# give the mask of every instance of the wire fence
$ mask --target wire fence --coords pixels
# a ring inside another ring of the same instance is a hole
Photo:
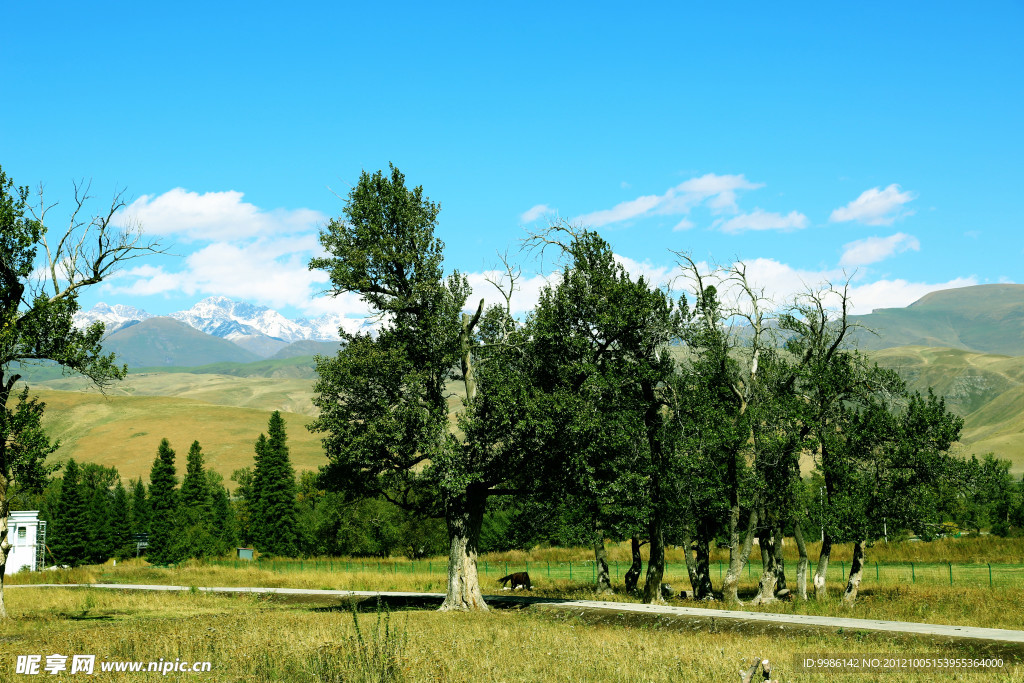
[[[873,583],[889,585],[896,583],[933,586],[941,585],[1001,588],[1024,588],[1024,564],[884,563],[869,563],[863,569],[862,587]],[[230,560],[211,560],[207,564],[240,568],[253,567],[280,573],[295,573],[311,571],[334,572],[368,572],[402,574],[447,575],[447,562],[443,560],[349,559],[329,559],[299,560],[282,559]],[[553,581],[596,582],[596,565],[594,561],[567,562],[497,562],[482,560],[478,562],[478,572],[482,578],[500,578],[514,572],[528,571],[533,579],[546,578]],[[685,563],[666,564],[664,581],[685,587],[689,582]],[[845,582],[850,564],[845,561],[833,561],[828,565],[827,580]],[[760,562],[747,562],[740,583],[756,583],[762,571]],[[630,563],[611,561],[609,565],[610,579],[621,582]],[[710,565],[713,582],[720,586],[728,567],[727,563],[719,562]],[[796,581],[796,564],[786,563],[785,572],[788,583]],[[812,576],[816,567],[812,562],[808,569],[808,577]]]

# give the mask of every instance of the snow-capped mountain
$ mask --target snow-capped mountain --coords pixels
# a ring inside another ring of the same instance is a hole
[[[137,308],[119,304],[112,306],[102,303],[98,303],[90,311],[80,311],[73,316],[76,327],[85,328],[98,321],[105,323],[105,332],[109,334],[118,330],[152,317],[149,313]]]
[[[272,340],[285,344],[297,341],[313,341],[336,342],[340,340],[338,329],[343,325],[349,332],[372,331],[375,325],[369,320],[348,318],[335,314],[326,314],[313,319],[289,319],[271,308],[232,300],[225,297],[209,297],[198,302],[188,310],[172,313],[168,316],[207,334],[232,341],[248,347],[254,343],[265,343]],[[75,314],[75,326],[85,327],[97,320],[105,322],[107,334],[154,316],[131,306],[99,304],[88,311],[81,311]]]
[[[243,302],[237,302],[225,297],[212,297],[202,300],[186,311],[174,312],[170,316],[183,322],[198,330],[220,337],[230,339],[237,336],[260,334],[285,342],[308,340],[335,341],[339,339],[336,329],[323,331],[330,336],[315,337],[311,326],[290,320],[272,309]]]

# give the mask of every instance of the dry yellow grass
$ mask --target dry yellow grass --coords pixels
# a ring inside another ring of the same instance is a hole
[[[98,661],[211,661],[212,671],[193,679],[207,681],[336,681],[381,680],[434,681],[736,681],[739,668],[756,658],[769,657],[781,680],[850,681],[848,674],[804,673],[797,669],[793,656],[874,654],[890,656],[992,656],[992,651],[978,645],[941,645],[861,634],[768,636],[591,623],[571,615],[533,610],[496,610],[482,615],[412,611],[391,615],[393,677],[373,677],[357,655],[385,638],[373,636],[377,616],[364,613],[359,619],[364,645],[356,636],[352,615],[344,605],[291,603],[244,595],[230,596],[197,593],[143,594],[89,589],[9,589],[8,604],[14,618],[0,627],[7,654],[0,659],[0,676],[5,680],[26,680],[13,673],[17,654],[95,654]],[[1024,678],[1024,666],[1007,662],[999,673],[957,673],[956,681],[1010,681]],[[132,681],[157,679],[158,674],[106,673],[101,680]],[[856,680],[905,680],[907,674],[877,674]],[[915,681],[946,681],[949,674],[915,675]]]

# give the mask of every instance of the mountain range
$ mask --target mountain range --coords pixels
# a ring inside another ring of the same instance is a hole
[[[225,362],[245,363],[268,358],[286,358],[336,352],[340,341],[338,330],[342,326],[353,332],[374,330],[369,321],[328,314],[312,319],[290,319],[270,308],[220,297],[211,297],[199,301],[192,308],[165,316],[155,316],[135,307],[100,303],[89,310],[75,313],[75,325],[82,328],[98,321],[104,323],[107,335],[103,343],[104,349],[116,353],[120,361],[134,367],[183,367]]]

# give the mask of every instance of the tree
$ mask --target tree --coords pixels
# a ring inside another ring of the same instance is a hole
[[[441,609],[485,609],[476,569],[477,549],[485,505],[502,466],[468,439],[460,443],[450,428],[445,385],[454,368],[461,368],[469,402],[476,398],[474,333],[484,313],[482,302],[473,315],[460,316],[470,290],[467,279],[457,272],[443,277],[443,242],[433,235],[440,207],[424,196],[422,188],[407,189],[403,174],[392,165],[390,175],[362,173],[343,210],[344,218],[331,220],[319,239],[330,256],[311,260],[310,267],[329,273],[332,294],[356,293],[371,307],[382,324],[377,336],[339,331],[345,343],[335,358],[317,358],[316,404],[321,413],[309,428],[325,435],[322,441],[330,463],[321,470],[324,487],[355,497],[383,497],[402,506],[445,517],[449,538],[448,592]]]
[[[666,347],[681,334],[681,317],[674,304],[663,292],[651,288],[642,277],[634,281],[614,256],[610,245],[594,232],[560,224],[531,238],[532,245],[557,247],[567,260],[559,285],[544,289],[529,328],[534,387],[544,395],[543,414],[535,413],[531,419],[539,424],[549,422],[554,430],[546,435],[543,480],[533,485],[551,498],[579,500],[590,522],[599,590],[611,587],[603,547],[608,528],[618,526],[628,536],[646,519],[652,551],[643,599],[648,602],[661,600],[661,581],[664,569],[664,529],[669,500],[666,486],[671,433],[666,430],[667,381],[674,365]]]
[[[58,563],[76,566],[83,562],[87,554],[86,519],[85,503],[82,498],[82,488],[80,484],[80,474],[78,465],[73,458],[66,463],[60,490],[60,494],[48,541],[51,550]]]
[[[17,187],[0,168],[0,404],[3,414],[0,424],[0,565],[5,565],[10,546],[6,524],[10,508],[9,487],[17,482],[22,490],[41,485],[48,473],[42,462],[54,449],[38,424],[44,407],[23,391],[13,409],[9,403],[25,363],[53,362],[70,371],[82,374],[100,388],[124,376],[127,368],[115,366],[113,355],[102,355],[103,324],[97,323],[82,331],[73,326],[73,315],[79,309],[77,295],[84,288],[104,281],[125,261],[150,253],[164,253],[157,242],[145,242],[138,227],[118,228],[114,223],[116,214],[125,204],[120,193],[115,195],[107,210],[86,219],[90,198],[88,185],[76,184],[72,211],[67,226],[53,245],[47,241],[47,215],[56,205],[46,204],[40,187],[38,208],[30,210],[28,187]],[[3,576],[0,572],[0,618],[7,618],[2,598]],[[41,249],[44,256],[37,261]]]
[[[178,559],[175,553],[175,533],[178,527],[178,493],[176,489],[177,482],[174,463],[175,453],[165,437],[160,443],[157,455],[151,469],[149,492],[150,511],[151,516],[149,543],[147,554],[148,559],[155,564],[170,564]]]
[[[81,467],[81,488],[86,511],[86,529],[87,545],[86,560],[92,564],[101,564],[107,561],[114,551],[111,522],[111,487],[119,478],[117,470],[93,463],[84,463]]]
[[[119,559],[126,559],[135,555],[135,546],[132,539],[131,515],[128,494],[122,482],[118,477],[113,493],[110,509],[111,547],[115,556]]]
[[[215,541],[213,533],[212,500],[206,473],[203,466],[202,450],[198,441],[193,441],[187,456],[186,473],[181,486],[179,498],[179,522],[174,544],[176,557],[205,557],[215,553]]]
[[[282,556],[293,556],[297,553],[296,540],[296,490],[294,470],[290,463],[286,440],[285,423],[279,411],[274,411],[269,419],[267,437],[261,434],[256,446],[257,458],[254,481],[260,532],[257,546],[261,551]]]
[[[132,491],[131,498],[131,508],[132,534],[148,534],[150,529],[150,507],[145,484],[141,477],[129,483]]]

